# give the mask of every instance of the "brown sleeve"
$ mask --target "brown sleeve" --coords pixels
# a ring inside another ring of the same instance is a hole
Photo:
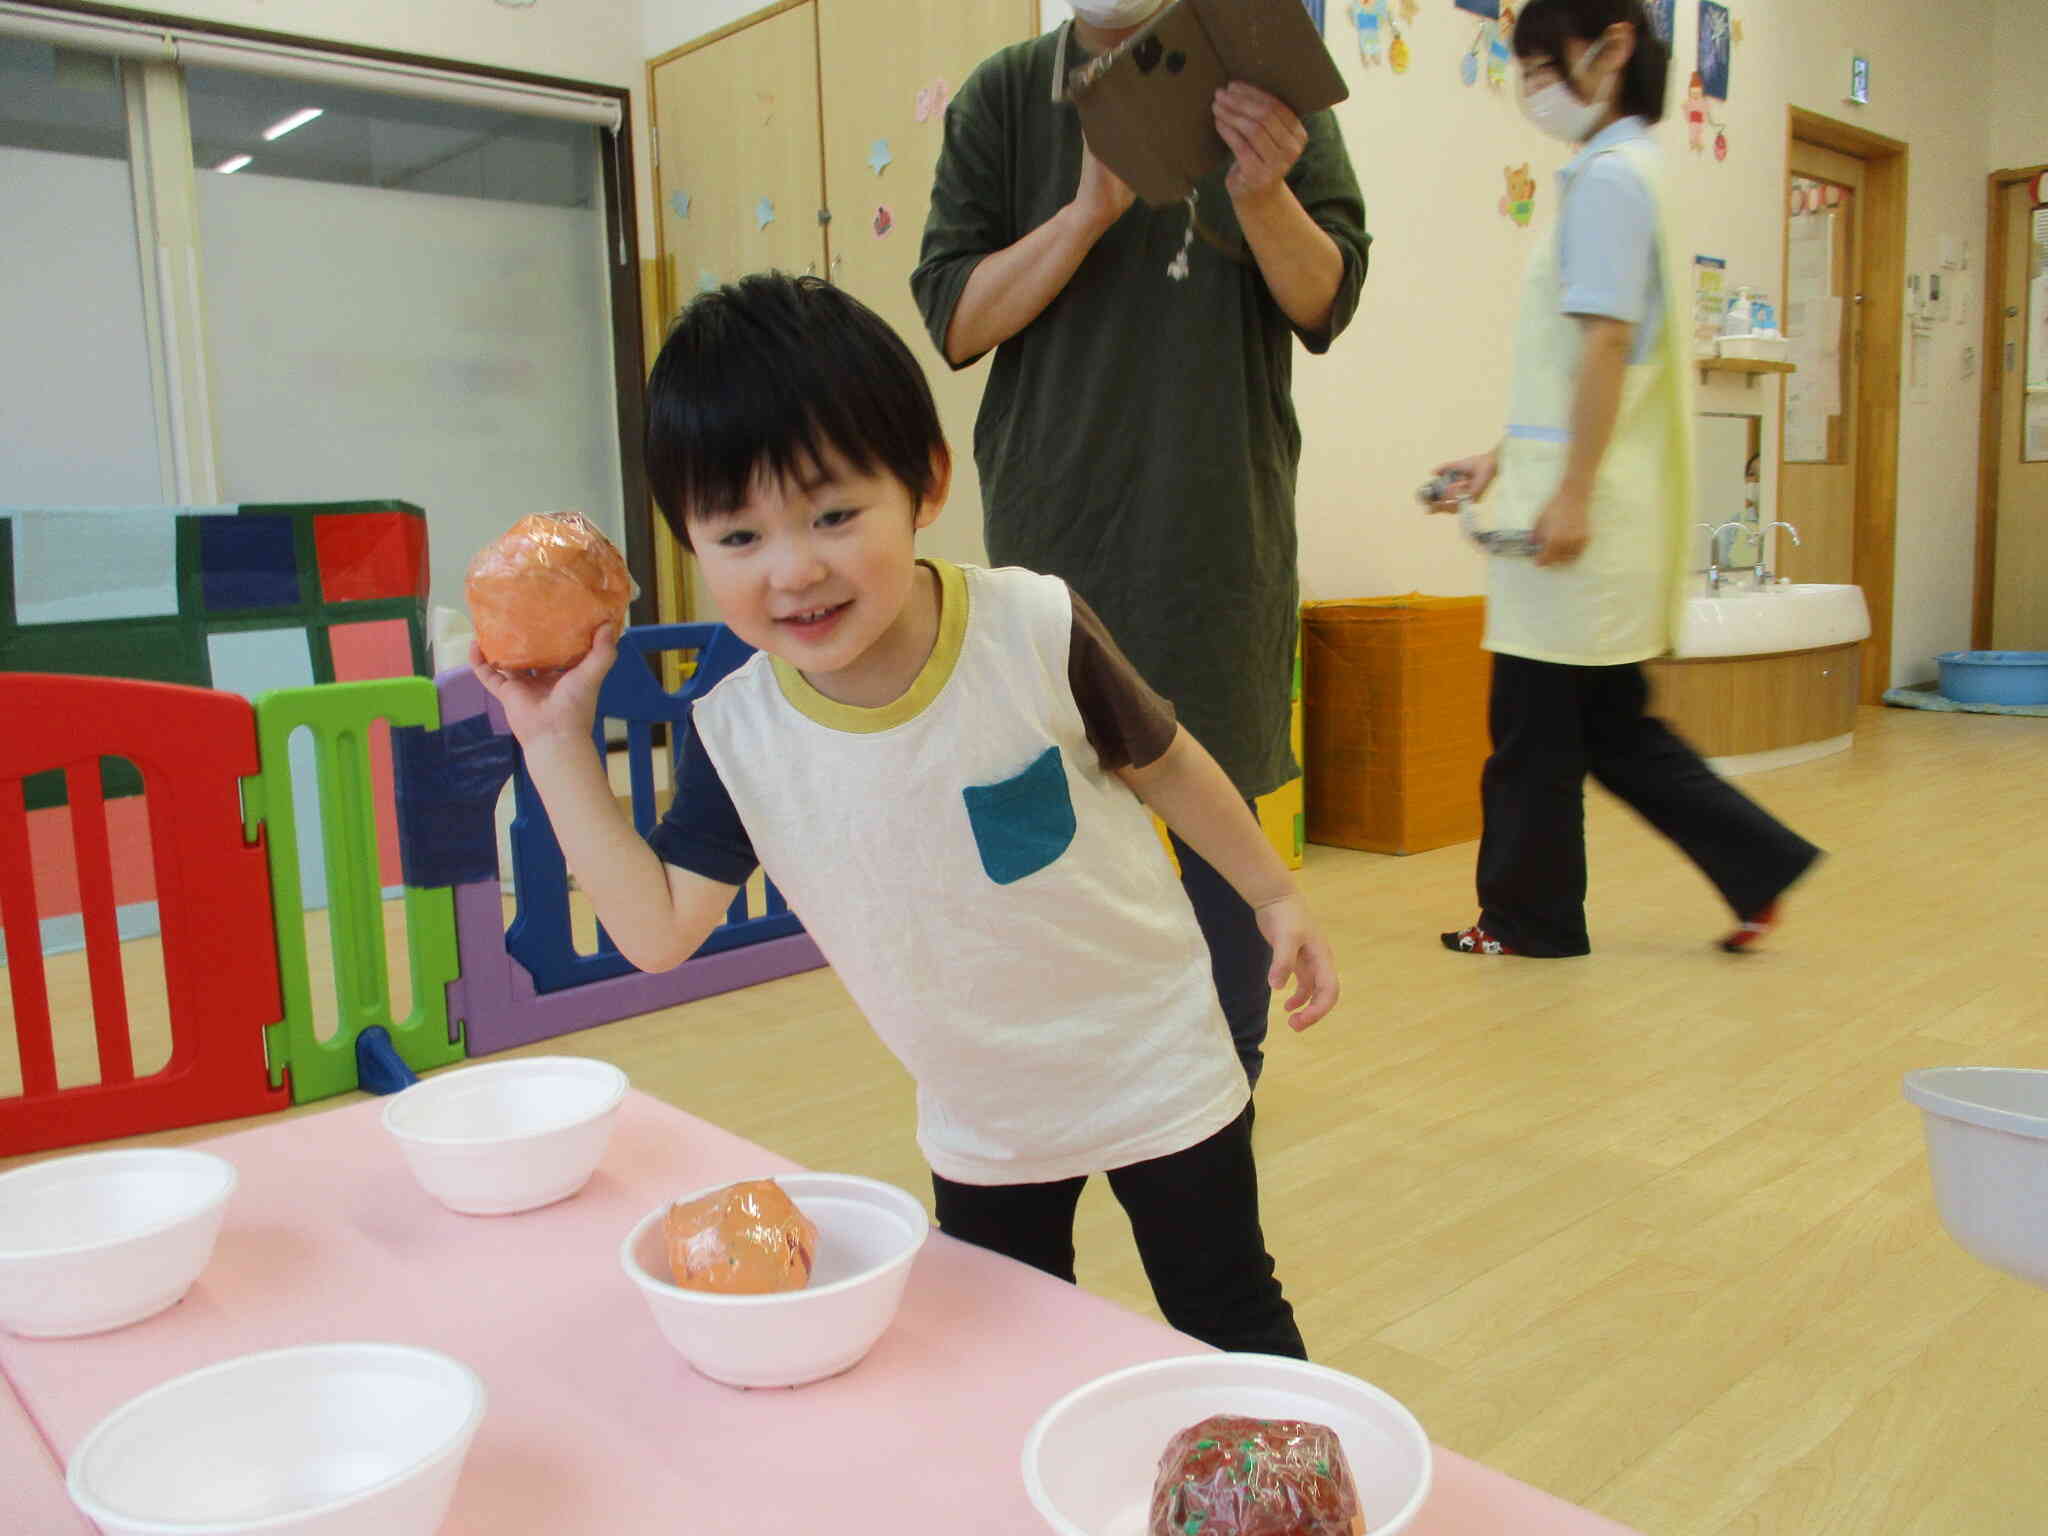
[[[1070,594],[1073,612],[1068,681],[1084,722],[1087,737],[1105,769],[1142,768],[1159,759],[1171,744],[1179,727],[1173,706],[1152,690],[1122,653],[1100,619],[1078,594]]]

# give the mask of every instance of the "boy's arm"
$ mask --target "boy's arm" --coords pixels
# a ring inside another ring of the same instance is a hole
[[[526,747],[524,759],[570,869],[620,953],[643,972],[662,973],[687,960],[722,921],[737,888],[664,862],[639,835],[616,801],[601,762],[586,736],[579,742],[548,736]]]
[[[1260,929],[1274,950],[1269,985],[1278,989],[1291,974],[1297,987],[1286,1003],[1291,1027],[1302,1031],[1325,1016],[1338,1001],[1339,989],[1333,954],[1312,918],[1294,880],[1233,785],[1207,751],[1184,730],[1177,730],[1165,753],[1144,766],[1118,768],[1119,776],[1177,835],[1213,866],[1254,910]]]
[[[472,645],[471,662],[476,675],[505,712],[570,869],[620,953],[643,972],[668,971],[692,955],[721,920],[737,888],[667,864],[642,840],[618,805],[591,737],[598,693],[617,651],[608,625],[597,632],[590,654],[575,667],[554,677],[525,678],[498,671]]]

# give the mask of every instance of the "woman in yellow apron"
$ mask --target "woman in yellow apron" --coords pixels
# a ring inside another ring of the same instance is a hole
[[[1692,420],[1686,325],[1680,323],[1660,161],[1648,128],[1662,117],[1669,52],[1652,29],[1642,0],[1529,0],[1513,31],[1524,111],[1543,131],[1582,147],[1563,173],[1557,239],[1541,242],[1530,265],[1517,333],[1509,428],[1497,450],[1440,467],[1453,491],[1433,511],[1492,493],[1488,520],[1496,529],[1529,531],[1534,556],[1497,553],[1488,562],[1486,649],[1494,653],[1490,716],[1493,751],[1483,773],[1484,828],[1476,873],[1481,912],[1474,926],[1441,936],[1446,948],[1465,953],[1558,957],[1588,953],[1582,781],[1589,772],[1686,853],[1717,887],[1737,919],[1721,946],[1743,950],[1774,926],[1781,896],[1820,853],[1717,776],[1684,741],[1646,712],[1647,684],[1639,663],[1669,650],[1692,517]]]

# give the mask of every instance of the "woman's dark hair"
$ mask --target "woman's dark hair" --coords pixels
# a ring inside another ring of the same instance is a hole
[[[828,447],[865,475],[886,469],[920,502],[936,490],[935,460],[948,452],[924,371],[902,340],[879,316],[844,291],[818,278],[766,272],[699,295],[679,314],[649,376],[646,460],[651,489],[673,534],[688,549],[690,519],[731,513],[746,501],[759,476],[799,480],[813,472]]]
[[[1591,43],[1617,22],[1631,23],[1635,33],[1634,51],[1621,78],[1617,106],[1622,116],[1638,116],[1654,123],[1663,118],[1670,53],[1669,45],[1656,32],[1643,0],[1531,0],[1517,15],[1512,34],[1512,48],[1519,59],[1551,63],[1566,79],[1571,75],[1564,45],[1571,39]]]

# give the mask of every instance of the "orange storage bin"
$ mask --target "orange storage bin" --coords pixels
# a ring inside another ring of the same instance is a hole
[[[1481,648],[1484,598],[1408,595],[1306,604],[1303,615],[1306,836],[1310,842],[1403,855],[1475,839],[1481,831],[1480,775],[1489,747],[1486,719],[1491,660]]]

